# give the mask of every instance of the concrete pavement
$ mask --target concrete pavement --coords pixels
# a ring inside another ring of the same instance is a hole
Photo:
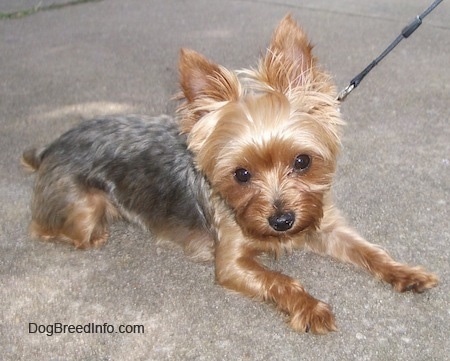
[[[299,279],[314,296],[332,304],[340,330],[327,336],[301,335],[291,331],[273,308],[231,293],[214,284],[213,265],[195,264],[186,259],[180,250],[156,245],[145,232],[130,224],[114,224],[109,242],[102,249],[80,252],[64,245],[32,241],[27,234],[33,177],[25,174],[18,165],[22,150],[32,145],[43,145],[82,120],[102,114],[139,112],[149,114],[171,113],[175,105],[170,99],[178,89],[176,67],[179,47],[189,47],[232,69],[254,65],[279,20],[289,11],[307,29],[323,66],[334,75],[341,89],[394,39],[403,27],[428,6],[431,0],[370,1],[366,0],[321,1],[267,0],[125,1],[109,0],[71,6],[10,20],[0,19],[0,347],[2,360],[425,360],[448,360],[450,311],[449,283],[450,115],[450,3],[445,1],[427,17],[417,32],[398,46],[343,103],[342,111],[347,122],[335,190],[337,202],[358,230],[371,241],[387,248],[396,259],[413,264],[422,264],[439,275],[441,282],[437,288],[423,294],[400,294],[366,274],[349,266],[302,251],[267,264]],[[34,332],[37,327],[56,324],[102,325],[104,333],[73,333],[55,334]],[[1,14],[34,7],[39,1],[25,0],[13,3],[0,0]],[[120,325],[144,325],[144,333],[108,333],[113,325],[117,331]],[[40,1],[44,5],[65,1]]]

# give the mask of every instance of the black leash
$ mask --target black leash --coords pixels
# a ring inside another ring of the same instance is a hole
[[[400,35],[374,60],[361,72],[350,81],[349,85],[340,92],[337,98],[338,101],[344,101],[349,94],[356,88],[367,74],[388,54],[405,38],[407,38],[422,24],[422,20],[444,0],[435,0],[423,13],[419,15],[408,25],[402,30]]]

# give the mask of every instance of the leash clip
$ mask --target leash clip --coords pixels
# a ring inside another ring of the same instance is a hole
[[[351,83],[339,93],[336,100],[341,102],[345,100],[348,95],[352,92],[355,87],[355,84],[353,83]]]

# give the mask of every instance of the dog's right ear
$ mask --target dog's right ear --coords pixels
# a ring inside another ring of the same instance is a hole
[[[228,101],[237,100],[239,93],[237,90],[239,84],[235,75],[223,67],[210,61],[200,54],[192,50],[183,48],[180,52],[179,64],[180,82],[184,96],[188,102],[193,102],[200,99],[208,98],[214,101]]]
[[[217,103],[221,103],[225,102],[238,100],[240,93],[240,84],[235,74],[223,67],[210,61],[200,54],[192,50],[186,49],[180,49],[179,68],[180,82],[182,93],[180,98],[185,100],[179,110],[182,115],[182,127],[184,132],[189,132],[192,127],[202,116],[211,111],[217,109]]]

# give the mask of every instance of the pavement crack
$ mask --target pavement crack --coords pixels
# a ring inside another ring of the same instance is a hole
[[[12,12],[0,12],[0,20],[9,19],[17,19],[25,17],[44,11],[55,10],[71,6],[87,3],[99,2],[103,0],[75,0],[62,3],[54,3],[47,5],[42,6],[41,3],[31,8],[16,11]]]

